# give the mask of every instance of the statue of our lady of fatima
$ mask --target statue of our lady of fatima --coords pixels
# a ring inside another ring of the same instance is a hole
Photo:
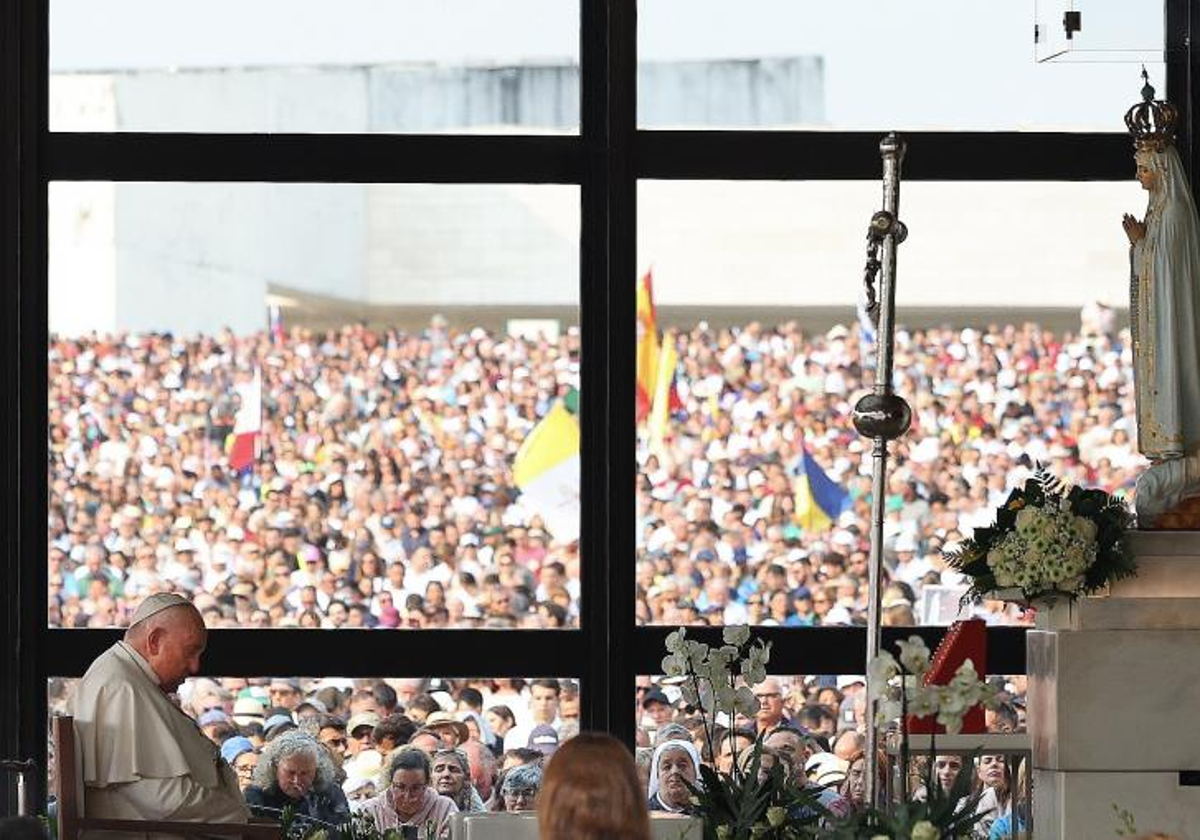
[[[1131,279],[1131,320],[1139,449],[1152,463],[1138,479],[1134,498],[1139,527],[1196,527],[1197,521],[1180,522],[1178,509],[1184,500],[1200,496],[1200,223],[1186,174],[1174,144],[1179,112],[1168,103],[1156,99],[1144,70],[1143,101],[1130,108],[1124,118],[1135,143],[1136,178],[1149,194],[1148,208],[1142,221],[1126,214],[1123,224],[1130,243]],[[1199,499],[1185,506],[1197,508],[1191,520],[1200,519]]]

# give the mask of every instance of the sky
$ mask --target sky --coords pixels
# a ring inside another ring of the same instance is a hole
[[[693,60],[816,55],[824,60],[827,126],[837,129],[1123,130],[1121,115],[1138,98],[1140,61],[1145,61],[1162,96],[1162,0],[736,0],[644,0],[639,6],[639,58],[646,61]],[[447,65],[519,62],[561,63],[578,61],[578,0],[230,0],[51,0],[51,70],[57,71],[434,62]],[[1069,6],[1083,12],[1083,26],[1068,57],[1052,61],[1035,61],[1034,21],[1048,34],[1040,54],[1061,43],[1061,11]]]

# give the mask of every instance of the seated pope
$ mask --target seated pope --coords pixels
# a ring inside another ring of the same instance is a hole
[[[171,696],[186,678],[197,673],[208,635],[199,613],[186,599],[174,594],[154,594],[140,604],[124,637],[93,662],[78,686],[72,706],[84,787],[83,813],[93,818],[245,823],[249,816],[234,772],[222,758],[217,747],[176,704]]]

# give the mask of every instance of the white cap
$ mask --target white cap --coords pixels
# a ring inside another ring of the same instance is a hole
[[[131,627],[149,618],[158,613],[170,608],[180,606],[191,606],[191,602],[180,595],[173,593],[157,593],[147,597],[137,608],[130,623]]]

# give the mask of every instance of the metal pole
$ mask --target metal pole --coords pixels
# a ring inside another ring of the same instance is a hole
[[[17,809],[17,816],[29,816],[27,782],[26,775],[36,770],[38,765],[31,759],[22,760],[4,759],[0,761],[0,769],[14,773],[16,777]]]
[[[911,421],[911,410],[903,399],[894,394],[892,388],[896,268],[896,246],[906,238],[906,230],[898,220],[901,165],[906,146],[897,134],[891,133],[879,143],[883,166],[883,211],[873,217],[869,231],[868,296],[874,305],[874,291],[871,285],[875,269],[879,271],[880,282],[876,330],[877,361],[873,393],[863,397],[854,409],[854,423],[860,434],[873,438],[872,511],[868,601],[867,662],[879,654],[884,522],[887,475],[888,442],[904,433]],[[876,702],[868,700],[867,712],[865,771],[865,794],[867,803],[878,804],[878,734],[875,724]],[[906,767],[901,767],[900,792],[904,796]],[[881,246],[882,253],[879,262],[874,257],[875,246]],[[868,674],[868,696],[874,690]]]

